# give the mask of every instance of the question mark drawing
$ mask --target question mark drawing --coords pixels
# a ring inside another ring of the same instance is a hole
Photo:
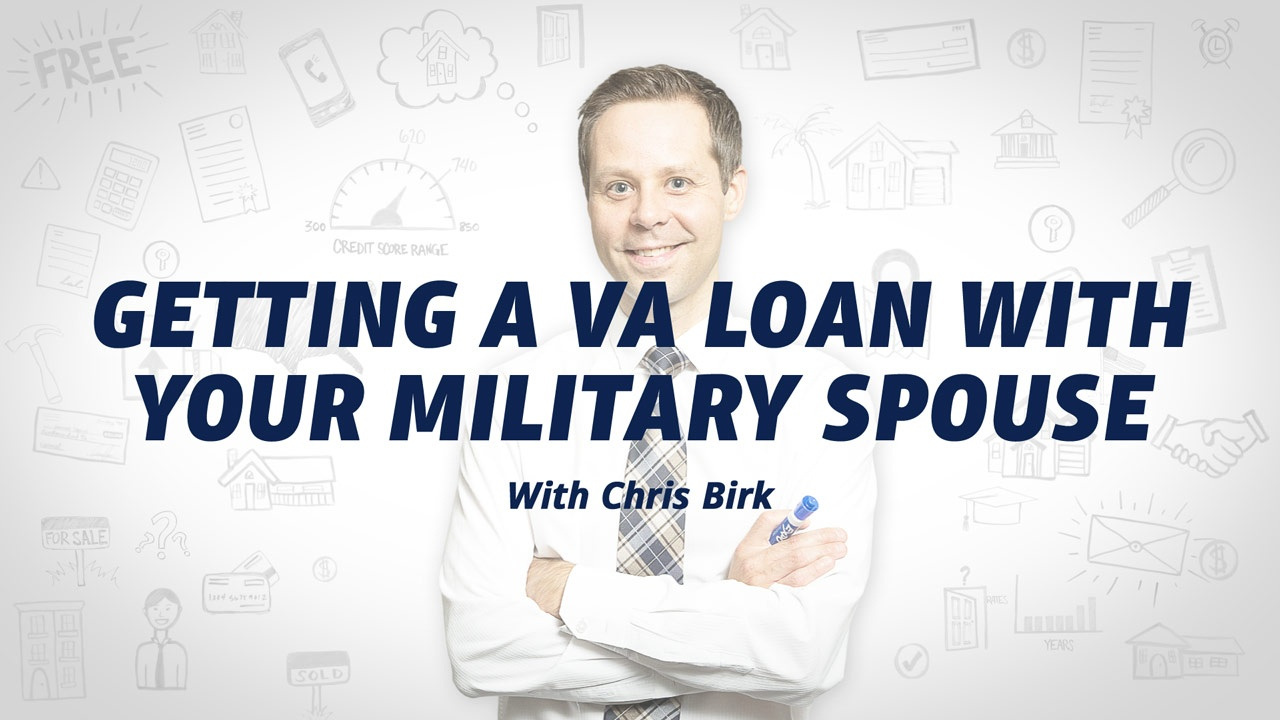
[[[962,585],[967,585],[967,580],[970,573],[970,567],[966,565],[961,567],[960,570],[962,577]]]
[[[170,539],[183,550],[185,556],[189,557],[191,554],[187,546],[187,533],[179,531],[174,533],[170,537]]]
[[[139,545],[135,549],[139,554],[143,548],[155,542],[157,546],[157,558],[162,560],[166,558],[165,548],[168,540],[175,539],[186,555],[190,555],[186,547],[186,533],[175,533],[178,521],[175,512],[166,510],[157,513],[151,517],[152,529],[158,524],[162,523],[163,527],[154,533],[147,531]]]

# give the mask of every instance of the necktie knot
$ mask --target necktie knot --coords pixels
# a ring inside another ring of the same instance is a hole
[[[676,347],[660,347],[656,346],[647,351],[640,363],[640,367],[652,375],[661,374],[675,376],[686,370],[694,369],[693,364],[685,354]]]

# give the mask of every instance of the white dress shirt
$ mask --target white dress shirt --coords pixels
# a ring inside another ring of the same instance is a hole
[[[523,720],[602,720],[607,705],[680,695],[682,720],[804,718],[808,703],[843,679],[850,619],[868,578],[876,481],[869,436],[845,444],[822,440],[823,425],[844,423],[825,401],[830,380],[850,370],[818,350],[746,348],[707,348],[705,321],[675,342],[697,368],[674,379],[682,430],[686,430],[695,377],[700,373],[767,376],[771,392],[782,374],[804,376],[779,417],[776,441],[755,441],[757,414],[744,380],[742,401],[733,415],[738,440],[719,440],[713,423],[707,441],[688,441],[686,540],[683,586],[668,576],[640,577],[616,572],[619,511],[602,506],[603,486],[623,479],[629,441],[622,437],[647,375],[635,368],[650,345],[617,347],[623,316],[617,315],[604,348],[579,348],[572,333],[555,339],[505,365],[497,373],[530,375],[525,422],[548,422],[556,374],[636,374],[632,392],[619,394],[610,441],[589,440],[595,393],[576,392],[570,438],[566,441],[468,441],[463,434],[460,481],[441,570],[446,638],[455,684],[469,696],[500,695],[499,717]],[[807,586],[761,588],[726,579],[732,554],[762,509],[702,509],[707,484],[737,481],[740,488],[765,481],[773,508],[792,508],[807,493],[821,502],[811,527],[842,526],[848,533],[848,555],[830,573]],[[509,482],[578,481],[591,492],[586,509],[511,509]],[[526,576],[533,557],[560,558],[575,564],[563,594],[560,622],[526,597]],[[506,381],[500,381],[494,424],[501,421]]]

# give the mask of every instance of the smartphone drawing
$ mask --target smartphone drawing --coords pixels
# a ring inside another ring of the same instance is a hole
[[[355,103],[322,30],[316,29],[282,46],[279,52],[280,58],[288,70],[295,86],[305,105],[310,119],[315,127],[321,127],[355,108]]]

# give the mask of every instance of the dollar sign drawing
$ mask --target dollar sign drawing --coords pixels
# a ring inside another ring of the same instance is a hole
[[[1214,547],[1211,553],[1211,566],[1215,575],[1221,575],[1227,570],[1227,564],[1225,558],[1225,549],[1221,544]]]
[[[1200,561],[1201,567],[1207,577],[1217,580],[1222,580],[1230,577],[1236,572],[1238,559],[1234,547],[1225,541],[1215,540],[1204,547],[1201,553],[1202,557]]]
[[[1043,37],[1038,31],[1028,28],[1018,30],[1011,35],[1006,47],[1008,58],[1015,66],[1028,69],[1038,66],[1044,58],[1045,46],[1045,41]]]
[[[1029,65],[1034,59],[1033,41],[1029,33],[1023,32],[1020,36],[1018,42],[1020,49],[1019,59],[1022,65]]]
[[[313,576],[318,580],[322,582],[327,582],[333,579],[336,574],[336,562],[328,557],[321,557],[314,562],[313,567]]]

